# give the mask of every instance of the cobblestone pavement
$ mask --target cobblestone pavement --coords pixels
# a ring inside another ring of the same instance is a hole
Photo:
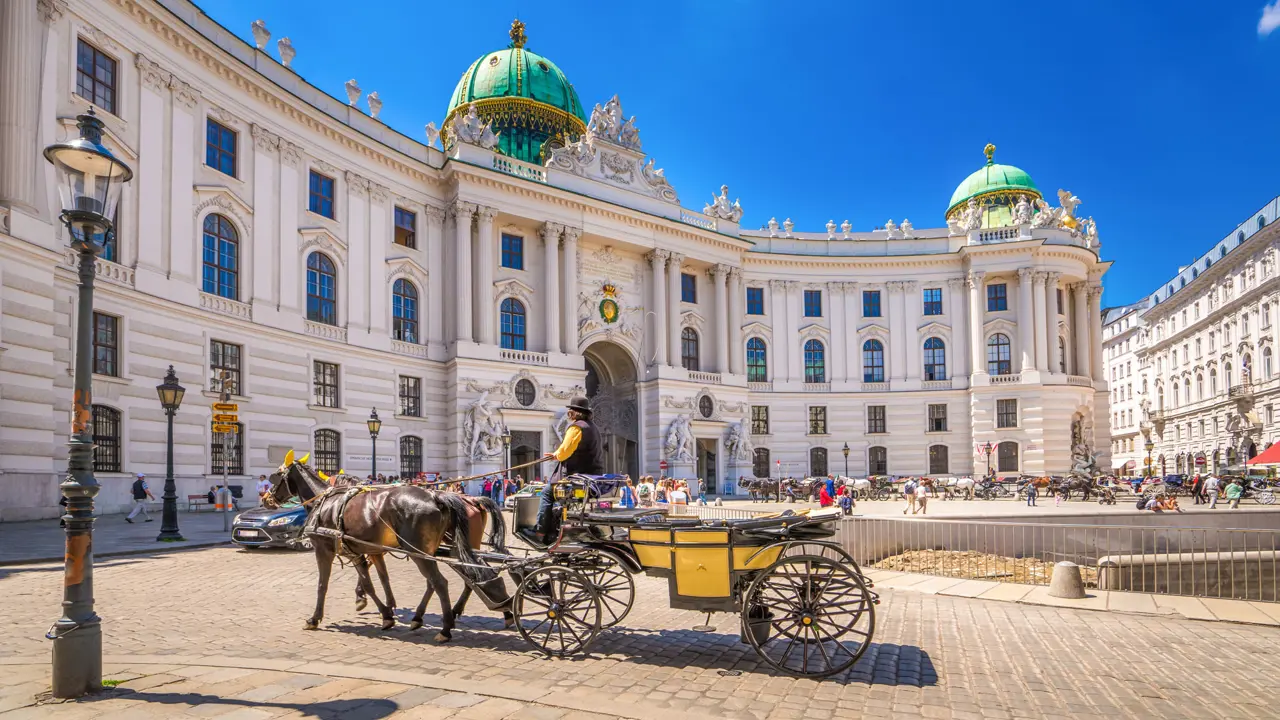
[[[223,519],[220,514],[211,512],[195,513],[180,512],[178,520],[184,542],[158,542],[156,538],[162,525],[161,514],[155,511],[152,522],[148,523],[140,519],[131,524],[126,522],[123,514],[97,516],[94,526],[94,552],[99,556],[122,554],[146,554],[172,552],[190,548],[230,542],[230,533],[223,530]],[[57,518],[33,521],[0,523],[0,566],[41,561],[59,561],[65,553],[65,531],[60,528]]]
[[[305,676],[346,669],[395,682],[397,672],[421,674],[442,688],[515,699],[527,692],[566,707],[582,707],[627,717],[838,718],[863,716],[953,718],[1100,717],[1275,718],[1272,687],[1280,672],[1280,629],[1011,604],[886,589],[878,612],[875,643],[847,676],[820,682],[775,676],[737,638],[735,619],[723,614],[711,618],[718,631],[706,633],[688,629],[703,622],[703,615],[669,609],[664,582],[639,577],[636,607],[621,627],[602,635],[587,657],[550,661],[530,652],[515,633],[502,630],[501,618],[473,603],[450,645],[433,644],[435,614],[427,615],[428,627],[411,633],[403,623],[389,632],[378,632],[375,614],[353,612],[354,571],[335,570],[326,618],[319,633],[300,629],[314,602],[315,568],[310,554],[213,548],[151,557],[104,559],[95,572],[97,607],[104,619],[105,653],[113,658],[177,655],[188,665],[234,665],[236,658],[275,662],[283,669],[306,663]],[[47,663],[49,645],[42,635],[58,612],[60,566],[0,567],[0,664]],[[410,565],[395,561],[390,569],[400,605],[416,605],[423,582]],[[282,715],[295,709],[267,707],[266,711]],[[0,671],[0,686],[13,683]],[[460,583],[450,574],[454,597]]]

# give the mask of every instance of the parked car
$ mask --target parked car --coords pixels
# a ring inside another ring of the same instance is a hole
[[[281,507],[274,509],[259,507],[238,514],[234,519],[232,526],[232,541],[245,548],[270,547],[284,547],[303,550],[311,548],[310,540],[303,535],[303,528],[308,514],[306,508],[297,503],[287,503]]]
[[[526,486],[515,493],[507,496],[504,503],[505,509],[511,510],[515,508],[516,504],[516,498],[521,497],[529,497],[536,496],[542,491],[544,484],[538,483],[526,485]]]

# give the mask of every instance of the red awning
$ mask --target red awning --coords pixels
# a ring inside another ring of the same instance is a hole
[[[1253,458],[1247,461],[1246,465],[1252,466],[1265,465],[1280,465],[1280,442],[1272,446]]]

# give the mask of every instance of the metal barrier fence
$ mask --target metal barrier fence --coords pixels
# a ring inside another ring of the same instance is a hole
[[[1079,564],[1087,586],[1101,589],[1275,602],[1280,600],[1280,531],[1265,530],[1041,524],[963,520],[910,520],[862,517],[840,523],[838,538],[842,544],[862,566],[941,576],[1047,586],[1055,563],[1065,560]]]
[[[772,513],[746,509],[709,505],[690,504],[686,506],[674,506],[658,502],[654,507],[664,507],[671,508],[670,515],[693,515],[706,519],[747,519],[766,514]]]

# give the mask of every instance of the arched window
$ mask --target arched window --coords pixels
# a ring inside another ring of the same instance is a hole
[[[218,214],[206,215],[203,225],[203,290],[207,293],[238,301],[238,236],[234,227],[228,219]]]
[[[1196,379],[1196,400],[1204,400],[1204,389],[1203,374],[1197,374]]]
[[[507,298],[502,301],[500,308],[500,344],[503,349],[516,350],[526,350],[526,315],[525,308],[521,302],[513,298]]]
[[[1185,378],[1183,386],[1185,402],[1189,404],[1192,402],[1191,385],[1190,378]]]
[[[767,349],[764,340],[754,337],[747,340],[746,349],[747,377],[748,382],[768,382]]]
[[[1171,407],[1176,408],[1179,406],[1179,389],[1176,380],[1172,380],[1170,383],[1170,389]]]
[[[1233,382],[1233,368],[1231,363],[1224,363],[1224,382],[1228,392]]]
[[[1267,221],[1264,215],[1260,215],[1256,218],[1257,226],[1258,231],[1262,229],[1266,226]]]
[[[325,254],[318,252],[312,252],[307,261],[307,319],[314,322],[330,325],[338,325],[336,306],[336,269],[332,260]]]
[[[1163,385],[1157,385],[1157,409],[1163,410],[1165,403],[1165,394]]]
[[[988,375],[1007,375],[1012,374],[1011,355],[1011,345],[1008,336],[1002,333],[997,333],[988,338],[987,347]]]
[[[815,447],[810,449],[809,454],[809,461],[810,477],[825,477],[828,473],[827,450],[822,447]]]
[[[1225,245],[1221,246],[1220,246],[1219,250],[1220,258],[1225,258],[1225,257],[1227,253],[1227,248]]]
[[[340,435],[336,430],[322,429],[314,432],[313,462],[315,469],[330,475],[337,473],[341,468],[341,440]]]
[[[92,434],[95,447],[93,451],[93,468],[94,472],[117,473],[122,471],[121,449],[122,445],[121,430],[121,415],[119,411],[109,407],[98,405],[92,405]]]
[[[418,340],[418,291],[412,283],[404,279],[397,279],[393,285],[393,338],[403,342],[416,344]]]
[[[887,448],[880,446],[873,446],[868,449],[868,475],[887,475]]]
[[[1019,448],[1017,443],[1013,441],[1006,441],[999,443],[997,449],[997,472],[1017,472],[1019,469]]]
[[[815,339],[807,340],[804,346],[804,370],[806,383],[825,383],[825,349],[823,344]]]
[[[400,438],[400,476],[405,477],[410,477],[422,472],[423,448],[423,442],[421,438],[414,436],[405,436]]]
[[[923,347],[924,363],[924,380],[946,380],[946,353],[944,341],[936,337],[931,337],[925,340]]]
[[[1215,397],[1218,393],[1218,374],[1216,369],[1210,369],[1209,373],[1210,387],[1210,395]]]
[[[700,371],[700,359],[699,336],[695,329],[687,327],[682,330],[681,337],[681,357],[682,365],[686,370],[693,371]]]
[[[1239,243],[1243,243],[1245,239],[1245,235],[1243,231],[1239,231],[1237,234],[1237,242]]]
[[[1062,373],[1066,372],[1067,363],[1066,342],[1064,338],[1060,337],[1058,339],[1058,372]]]
[[[770,478],[771,468],[770,451],[766,448],[755,448],[753,456],[753,475],[757,478]]]
[[[884,382],[884,348],[882,343],[874,338],[865,342],[863,346],[863,358],[864,382]]]
[[[1272,350],[1269,346],[1262,349],[1262,376],[1264,380],[1271,380],[1273,371],[1272,356]]]
[[[934,445],[929,447],[928,473],[931,475],[944,475],[949,474],[949,454],[947,445]]]

